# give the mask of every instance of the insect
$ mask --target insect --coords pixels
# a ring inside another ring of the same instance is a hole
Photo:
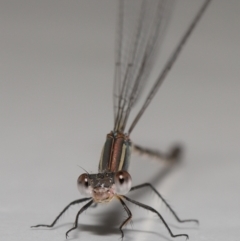
[[[138,113],[126,132],[127,122],[132,109],[137,101],[146,83],[153,64],[157,46],[164,35],[164,31],[168,22],[172,5],[172,0],[144,0],[140,1],[126,0],[119,0],[119,9],[117,37],[114,90],[114,125],[112,131],[107,135],[105,143],[102,150],[97,174],[93,174],[85,173],[80,175],[77,181],[78,188],[81,194],[86,197],[78,199],[66,206],[50,225],[41,224],[31,227],[53,227],[66,210],[73,205],[88,201],[77,213],[73,227],[66,232],[66,238],[72,230],[77,229],[79,216],[87,209],[94,204],[110,202],[114,198],[118,199],[121,204],[124,208],[128,216],[124,222],[119,227],[122,239],[124,237],[123,228],[132,218],[132,214],[126,203],[129,202],[157,214],[172,238],[183,236],[188,238],[188,234],[174,234],[160,213],[153,208],[145,204],[141,203],[126,196],[126,193],[147,187],[151,189],[164,203],[178,222],[199,222],[194,219],[181,220],[175,212],[161,195],[150,183],[146,183],[131,187],[131,177],[128,170],[132,148],[141,153],[146,153],[150,156],[154,156],[160,159],[165,159],[169,162],[176,161],[179,157],[181,150],[177,147],[173,148],[172,152],[166,155],[161,153],[132,144],[130,135],[139,120],[158,90],[163,81],[173,65],[186,42],[198,22],[207,8],[211,0],[205,0],[166,63],[151,89]]]

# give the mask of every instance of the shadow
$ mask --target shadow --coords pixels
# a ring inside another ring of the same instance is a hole
[[[121,241],[121,233],[117,227],[113,227],[105,225],[86,225],[82,224],[76,229],[75,233],[71,234],[71,236],[67,239],[70,240],[80,238],[81,234],[81,232],[89,232],[92,234],[100,236],[113,235],[119,235]],[[157,235],[157,236],[162,238],[164,240],[169,241],[173,240],[171,238],[164,235],[157,233],[159,232],[144,230],[133,229],[129,230],[123,230],[124,232],[124,239],[125,237],[128,241],[132,240],[136,240],[134,234],[133,237],[128,236],[128,233],[133,232],[146,234],[152,234]]]
[[[92,234],[106,236],[104,235],[115,234],[119,234],[120,236],[120,232],[118,228],[113,226],[104,224],[105,225],[101,225],[95,224],[97,225],[92,225],[86,224],[88,225],[82,224],[78,227],[79,232],[80,231],[91,232]]]

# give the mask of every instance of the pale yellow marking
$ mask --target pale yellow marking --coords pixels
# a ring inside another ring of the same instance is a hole
[[[119,165],[118,170],[118,171],[122,170],[123,164],[124,164],[126,149],[126,144],[123,144],[121,156]]]
[[[102,166],[103,158],[104,146],[102,149],[99,165],[99,169],[102,170]]]

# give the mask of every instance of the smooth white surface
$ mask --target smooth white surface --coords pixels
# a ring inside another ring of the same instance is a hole
[[[65,240],[65,232],[71,227],[80,206],[71,208],[53,230],[31,230],[29,226],[41,223],[50,223],[55,217],[70,201],[80,198],[76,185],[77,178],[82,171],[77,164],[92,172],[96,172],[101,149],[106,135],[112,128],[112,82],[114,74],[114,45],[116,2],[92,0],[80,1],[51,0],[31,1],[27,0],[1,1],[0,14],[0,203],[0,236],[3,241],[22,240]],[[161,89],[132,134],[132,140],[142,145],[165,150],[175,141],[183,142],[186,148],[184,162],[160,183],[157,179],[161,165],[143,158],[133,157],[130,169],[134,184],[149,181],[154,183],[157,188],[167,199],[181,218],[199,218],[200,226],[188,224],[178,224],[157,198],[149,190],[133,197],[159,209],[170,225],[174,233],[188,233],[191,241],[199,240],[238,241],[240,236],[240,160],[240,107],[240,83],[239,78],[240,44],[240,4],[238,0],[225,1],[215,0],[210,6]],[[120,236],[118,228],[125,216],[120,205],[116,202],[109,204],[90,209],[80,217],[78,230],[70,233],[70,240],[118,240]],[[130,225],[125,229],[125,240],[172,240],[164,227],[156,216],[133,205],[129,205],[134,215],[132,229]],[[168,44],[174,44],[174,33],[179,34],[185,18],[191,19],[192,8],[196,10],[202,1],[184,1],[185,5],[181,8],[176,7],[177,12],[169,30],[170,37]],[[163,57],[169,51],[167,46],[162,52]],[[180,14],[182,20],[177,20]]]

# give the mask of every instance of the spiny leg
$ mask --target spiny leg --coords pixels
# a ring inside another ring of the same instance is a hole
[[[76,217],[73,228],[69,229],[66,233],[66,238],[68,238],[68,233],[77,228],[79,215],[89,207],[91,206],[94,201],[92,200],[89,202],[80,209],[76,216]]]
[[[121,232],[122,236],[122,240],[124,236],[123,229],[122,231],[123,226],[124,226],[130,221],[132,217],[132,213],[131,212],[125,203],[121,198],[122,197],[118,196],[117,197],[121,203],[128,215],[127,219],[123,222],[119,228]]]
[[[170,228],[164,219],[159,212],[154,209],[151,207],[147,205],[143,204],[131,199],[126,196],[122,195],[121,197],[126,199],[126,200],[139,206],[145,209],[155,213],[157,214],[167,229],[171,237],[175,238],[176,237],[185,236],[187,240],[190,237],[186,234],[180,234],[174,235],[171,230]]]
[[[164,160],[170,163],[173,162],[179,162],[182,156],[182,151],[183,153],[182,147],[179,145],[175,145],[177,146],[172,147],[168,153],[163,153],[157,150],[154,150],[149,148],[145,148],[134,144],[133,147],[133,151],[139,154],[140,155],[146,155],[150,157],[151,158],[156,158],[160,160]]]
[[[31,226],[31,228],[42,227],[49,227],[49,228],[54,226],[58,220],[67,210],[70,206],[81,203],[82,202],[86,201],[92,198],[81,198],[83,199],[79,199],[72,202],[64,208],[62,212],[56,217],[52,224],[48,225],[44,224],[40,224],[33,226]]]
[[[182,220],[178,217],[176,213],[167,202],[155,188],[149,183],[146,183],[132,187],[130,191],[136,190],[142,188],[147,187],[151,188],[164,203],[168,208],[171,212],[178,222],[182,223],[187,222],[192,222],[199,223],[199,221],[195,219],[188,219]]]

